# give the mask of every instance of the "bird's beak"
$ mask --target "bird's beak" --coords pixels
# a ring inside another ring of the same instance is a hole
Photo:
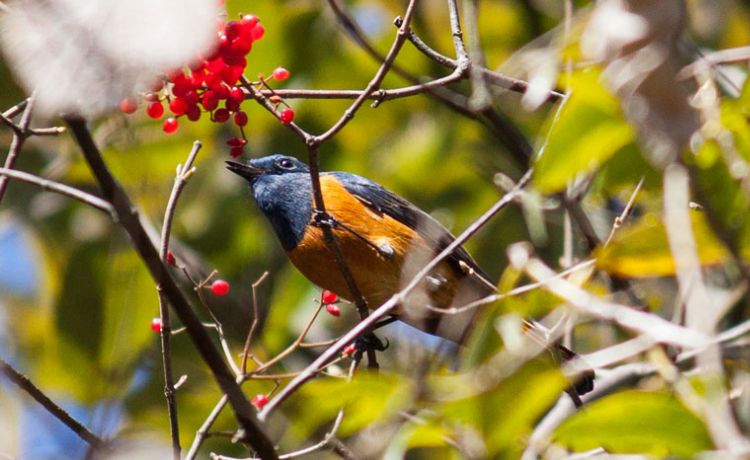
[[[263,173],[265,170],[254,166],[233,161],[225,161],[227,169],[236,174],[248,180],[248,181],[253,179]]]

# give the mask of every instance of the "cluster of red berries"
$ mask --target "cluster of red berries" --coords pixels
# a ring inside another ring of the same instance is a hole
[[[341,312],[340,308],[334,304],[338,303],[338,296],[334,293],[328,290],[324,290],[321,295],[321,301],[325,306],[327,312],[332,315],[337,317],[340,316]]]
[[[198,121],[204,112],[209,114],[211,120],[218,123],[225,123],[231,118],[234,124],[240,129],[241,137],[234,137],[227,141],[232,157],[241,155],[247,140],[243,129],[248,123],[247,113],[240,108],[246,97],[246,93],[241,86],[240,81],[247,64],[247,55],[251,50],[254,43],[263,37],[266,30],[255,15],[245,15],[238,21],[221,22],[217,34],[217,41],[210,56],[200,57],[189,67],[189,72],[181,69],[175,70],[153,84],[149,91],[141,95],[147,104],[146,114],[153,119],[161,119],[165,113],[165,103],[171,115],[164,119],[162,128],[165,133],[171,134],[177,131],[180,117],[184,117],[191,121]],[[294,120],[295,113],[276,95],[272,100],[279,110],[278,117],[286,125]],[[120,104],[120,110],[125,113],[134,113],[139,105],[135,99],[124,98]],[[277,81],[284,81],[291,75],[287,69],[280,67],[272,71],[271,78]],[[254,86],[267,87],[267,80],[261,76],[260,81],[251,83]]]

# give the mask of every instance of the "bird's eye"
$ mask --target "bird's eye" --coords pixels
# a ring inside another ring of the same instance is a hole
[[[277,162],[278,166],[284,169],[291,169],[295,166],[294,165],[293,161],[289,159],[282,159]]]

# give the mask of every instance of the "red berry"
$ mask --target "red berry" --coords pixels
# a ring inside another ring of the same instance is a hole
[[[236,21],[229,21],[226,25],[224,30],[226,35],[228,39],[233,39],[239,35],[240,30],[242,26],[241,26],[240,22]]]
[[[244,56],[250,52],[252,48],[252,42],[251,35],[243,35],[245,34],[239,36],[233,40],[230,49],[232,54],[239,56]]]
[[[157,317],[154,317],[151,322],[150,327],[153,332],[160,333],[162,329],[162,325],[161,318]]]
[[[128,114],[132,114],[137,110],[138,106],[137,101],[130,97],[126,97],[121,100],[119,106],[119,110],[124,113]]]
[[[337,306],[333,304],[326,304],[325,307],[327,312],[332,315],[337,317],[340,316],[341,312],[340,308]]]
[[[193,70],[190,81],[191,85],[195,88],[199,88],[201,86],[205,79],[205,75],[202,70],[198,71],[198,70],[194,71]]]
[[[224,280],[218,279],[213,282],[210,288],[213,294],[219,296],[224,296],[229,292],[230,286],[228,282]]]
[[[199,120],[201,116],[201,111],[197,105],[190,105],[186,111],[186,115],[189,120],[194,122]]]
[[[150,83],[148,87],[153,92],[157,92],[161,90],[163,88],[164,84],[163,80],[159,79],[157,79]]]
[[[201,103],[206,111],[210,111],[214,110],[218,104],[218,99],[215,92],[211,90],[206,90],[203,94],[201,98]]]
[[[238,126],[242,127],[246,126],[248,122],[248,118],[247,114],[243,111],[238,111],[238,112],[234,114],[234,123]]]
[[[226,142],[228,146],[233,147],[239,147],[244,146],[247,142],[245,139],[237,137],[232,137],[234,138],[231,138]]]
[[[240,102],[234,99],[230,98],[228,98],[225,103],[225,107],[230,111],[235,112],[240,110]]]
[[[295,112],[290,108],[286,108],[281,112],[280,117],[280,119],[283,124],[289,124],[294,121],[295,116]]]
[[[230,115],[230,111],[225,108],[218,108],[214,113],[214,121],[217,122],[222,123],[226,122],[229,119]]]
[[[164,109],[163,104],[159,101],[155,101],[150,103],[147,107],[146,112],[149,117],[153,119],[159,119],[164,113]]]
[[[345,356],[353,355],[356,351],[356,346],[353,344],[349,344],[342,350],[342,354]]]
[[[241,88],[235,87],[233,88],[232,88],[229,94],[229,99],[234,100],[235,100],[241,103],[245,98],[245,94],[244,92]]]
[[[183,115],[187,110],[189,106],[189,102],[185,98],[181,97],[177,97],[170,102],[169,107],[173,114],[178,115]]]
[[[244,71],[246,64],[244,57],[237,61],[236,65],[231,65],[226,67],[221,73],[221,77],[224,82],[229,85],[235,85],[239,79],[242,75]]]
[[[337,302],[338,300],[338,296],[334,293],[333,292],[328,290],[324,290],[322,293],[321,298],[323,303],[328,304],[332,304]]]
[[[212,72],[206,75],[205,79],[205,83],[208,88],[215,89],[222,87],[222,81],[220,75],[216,73]]]
[[[226,53],[229,48],[231,44],[231,38],[229,37],[224,33],[220,33],[218,36],[219,40],[218,41],[218,50],[220,55]]]
[[[191,89],[186,93],[184,97],[186,101],[193,105],[197,104],[200,100],[200,96],[196,91]]]
[[[283,81],[289,78],[290,74],[290,72],[286,69],[282,67],[278,67],[273,71],[272,76],[275,80],[279,81]]]
[[[188,80],[175,84],[172,88],[172,92],[176,98],[180,98],[185,97],[193,88],[190,82]]]
[[[166,258],[166,262],[170,265],[172,266],[176,266],[176,260],[171,250],[168,250]]]
[[[223,59],[219,58],[218,58],[208,62],[207,67],[208,72],[211,73],[217,74],[219,73],[227,66]]]
[[[166,76],[167,80],[171,82],[176,84],[179,82],[183,81],[187,78],[186,77],[181,69],[173,69],[173,70],[166,72]]]
[[[231,48],[223,57],[225,64],[229,67],[240,67],[243,71],[247,64],[247,60],[243,55],[247,53],[237,53]],[[222,72],[229,71],[226,67]]]
[[[236,147],[231,147],[230,150],[230,156],[235,159],[242,155],[244,153],[244,149],[241,145]]]
[[[230,93],[228,88],[225,85],[221,84],[219,86],[214,89],[216,94],[217,99],[222,100],[224,100],[228,98]]]
[[[169,117],[164,120],[163,125],[163,131],[167,134],[171,134],[175,132],[178,128],[178,122],[176,118],[174,117]]]
[[[266,395],[264,394],[258,394],[252,398],[251,403],[254,406],[259,410],[263,410],[262,409],[269,401]]]
[[[159,100],[159,95],[155,92],[148,92],[143,95],[143,99],[148,102],[155,102]]]
[[[265,32],[265,30],[262,24],[258,23],[253,28],[251,34],[253,40],[256,41],[262,38]]]
[[[240,22],[243,27],[252,29],[257,23],[258,25],[259,20],[257,17],[251,14],[247,14],[242,17],[242,18]]]

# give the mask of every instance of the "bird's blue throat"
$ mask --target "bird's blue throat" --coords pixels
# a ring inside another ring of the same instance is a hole
[[[269,220],[285,251],[291,251],[296,247],[303,237],[312,213],[312,192],[309,173],[301,173],[272,174],[262,174],[252,180],[250,186],[253,195],[259,207]]]

